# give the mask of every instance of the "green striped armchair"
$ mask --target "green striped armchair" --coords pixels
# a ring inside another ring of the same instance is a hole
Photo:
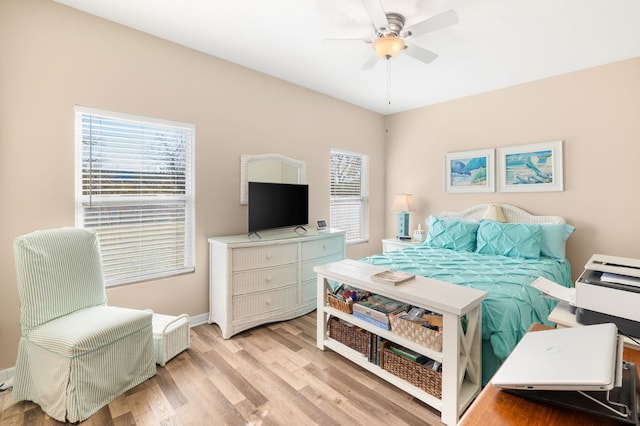
[[[84,229],[62,228],[34,232],[18,237],[14,242],[14,249],[20,304],[20,319],[22,334],[19,345],[13,393],[14,399],[34,401],[50,416],[59,421],[79,422],[87,418],[124,392],[156,374],[155,367],[151,312],[108,306],[104,284],[99,246],[95,233]]]

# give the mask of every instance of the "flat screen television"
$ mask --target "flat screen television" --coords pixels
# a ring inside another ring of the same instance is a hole
[[[296,184],[253,182],[248,182],[248,232],[252,233],[262,230],[278,228],[303,226],[308,224],[308,184]]]

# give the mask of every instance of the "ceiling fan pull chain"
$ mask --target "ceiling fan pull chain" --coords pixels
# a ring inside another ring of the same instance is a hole
[[[391,105],[391,61],[387,59],[387,114],[389,114],[389,105]]]

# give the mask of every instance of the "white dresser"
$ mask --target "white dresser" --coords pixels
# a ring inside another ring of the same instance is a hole
[[[209,322],[219,324],[224,338],[228,338],[242,331],[261,324],[295,318],[316,309],[316,275],[312,267],[346,258],[345,232],[336,230],[319,232],[311,230],[301,236],[292,230],[260,232],[260,236],[237,235],[209,238],[210,263]]]

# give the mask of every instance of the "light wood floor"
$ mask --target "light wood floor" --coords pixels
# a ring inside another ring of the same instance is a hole
[[[217,325],[204,324],[191,328],[191,348],[170,361],[164,368],[158,366],[157,375],[119,397],[85,421],[83,425],[345,425],[441,425],[440,413],[329,350],[321,351],[315,346],[316,316],[314,312],[297,319],[254,328],[224,341]],[[9,392],[0,396],[0,425],[55,425],[62,424],[47,416],[36,404],[29,402],[16,402]]]

